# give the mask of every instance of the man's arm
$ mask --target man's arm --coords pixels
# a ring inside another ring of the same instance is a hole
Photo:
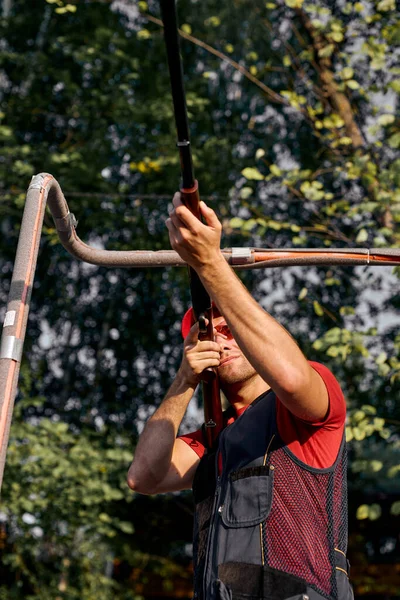
[[[174,381],[161,405],[147,423],[139,439],[134,458],[129,470],[127,479],[129,487],[133,490],[145,494],[151,494],[174,491],[191,488],[194,474],[200,460],[196,453],[183,441],[176,438],[178,430],[188,405],[199,382],[201,373],[205,368],[218,366],[220,354],[218,344],[208,341],[198,341],[198,327],[196,323],[192,328],[184,343],[184,354],[181,366]]]
[[[311,421],[321,420],[326,415],[329,405],[328,393],[321,377],[311,367],[296,343],[287,331],[253,299],[224,258],[220,250],[221,225],[214,211],[201,202],[201,211],[208,225],[205,225],[194,217],[181,201],[177,193],[174,198],[174,208],[167,222],[172,246],[188,264],[196,270],[208,292],[225,318],[237,343],[249,361],[264,380],[268,383],[284,405],[296,416]]]

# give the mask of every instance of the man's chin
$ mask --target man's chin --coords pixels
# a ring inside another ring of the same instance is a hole
[[[238,360],[240,357],[235,356],[228,360],[218,367],[217,372],[222,386],[228,386],[237,384],[246,381],[254,376],[255,372],[251,366]]]
[[[225,369],[224,366],[218,368],[218,373],[219,379],[222,384],[229,385],[236,384],[244,380],[245,378],[244,374],[240,371],[228,368],[228,364]]]

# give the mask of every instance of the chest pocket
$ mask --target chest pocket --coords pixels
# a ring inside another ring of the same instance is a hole
[[[273,495],[273,484],[274,472],[273,467],[267,465],[247,467],[230,473],[227,481],[225,497],[220,510],[222,521],[226,527],[235,528],[254,526],[263,521],[267,518],[271,510]]]

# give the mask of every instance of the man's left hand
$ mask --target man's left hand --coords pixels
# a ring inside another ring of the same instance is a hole
[[[220,244],[221,238],[222,226],[214,211],[201,201],[200,204],[200,211],[206,223],[203,223],[182,203],[180,191],[174,195],[173,202],[173,208],[166,222],[167,227],[169,231],[170,242],[173,249],[179,254],[181,258],[197,271],[208,265],[213,264],[221,258]]]

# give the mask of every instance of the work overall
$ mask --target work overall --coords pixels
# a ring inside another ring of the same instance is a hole
[[[193,486],[195,505],[194,548],[194,600],[351,600],[354,596],[348,579],[347,542],[347,511],[346,446],[343,438],[337,459],[332,467],[324,469],[312,468],[300,461],[285,445],[279,436],[276,424],[276,395],[271,391],[257,398],[233,424],[223,430],[219,438],[217,450],[208,453],[202,458],[196,473]],[[218,474],[218,453],[222,454],[222,473]]]

